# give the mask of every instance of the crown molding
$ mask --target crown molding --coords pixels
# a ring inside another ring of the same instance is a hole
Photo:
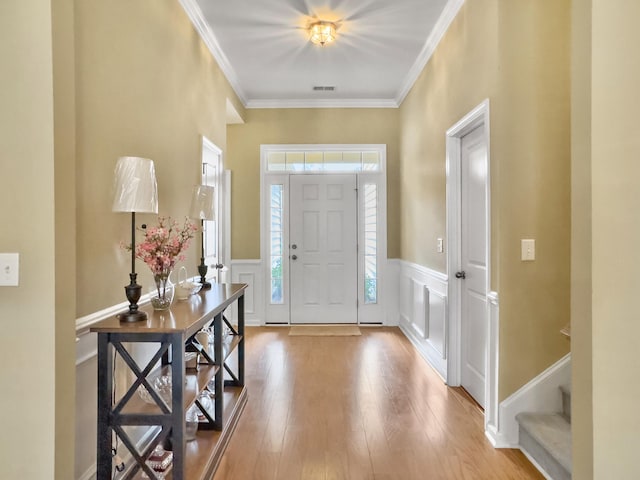
[[[439,18],[419,55],[407,75],[395,99],[283,99],[248,99],[240,84],[237,74],[221,48],[212,30],[206,21],[202,12],[196,0],[179,0],[179,2],[212,55],[218,64],[232,88],[245,108],[256,109],[265,108],[398,108],[402,103],[430,59],[438,45],[462,6],[466,0],[449,0]]]
[[[243,105],[247,104],[246,95],[242,89],[236,73],[228,59],[222,50],[212,30],[206,21],[202,12],[196,0],[179,0],[179,2],[207,47],[220,67],[231,86]]]
[[[402,103],[424,69],[447,30],[463,5],[466,0],[449,0],[435,25],[424,46],[406,77],[404,82],[396,97],[395,102],[399,107]]]
[[[398,108],[397,102],[392,99],[297,99],[266,99],[264,100],[249,100],[245,106],[248,109],[295,108]]]

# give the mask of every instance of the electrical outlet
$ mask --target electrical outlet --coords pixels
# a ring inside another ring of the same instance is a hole
[[[535,239],[521,239],[521,261],[535,261]]]
[[[437,238],[437,253],[443,253],[444,248],[443,245],[443,239],[441,238]]]
[[[19,253],[0,253],[0,286],[19,286]]]

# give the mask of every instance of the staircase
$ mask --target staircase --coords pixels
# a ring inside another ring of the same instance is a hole
[[[522,412],[515,416],[519,426],[519,442],[521,450],[541,469],[547,478],[554,480],[568,480],[572,479],[571,440],[571,391],[565,387],[561,387],[559,393],[562,397],[562,412],[556,413],[540,413]]]

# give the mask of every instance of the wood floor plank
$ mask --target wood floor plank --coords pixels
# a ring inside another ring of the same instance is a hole
[[[362,328],[362,336],[342,337],[289,336],[287,328],[274,327],[246,328],[246,357],[245,378],[249,396],[247,405],[216,474],[215,480],[466,480],[518,480],[543,479],[541,475],[518,450],[494,450],[483,433],[483,412],[462,389],[449,388],[418,354],[412,345],[396,327]]]

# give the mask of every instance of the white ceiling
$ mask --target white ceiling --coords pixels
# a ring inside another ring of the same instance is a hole
[[[183,6],[245,106],[250,108],[271,107],[312,107],[329,106],[396,107],[403,100],[464,0],[180,0]],[[323,47],[308,42],[307,26],[318,19],[337,23],[337,41]],[[335,86],[335,91],[313,91],[313,86]]]

